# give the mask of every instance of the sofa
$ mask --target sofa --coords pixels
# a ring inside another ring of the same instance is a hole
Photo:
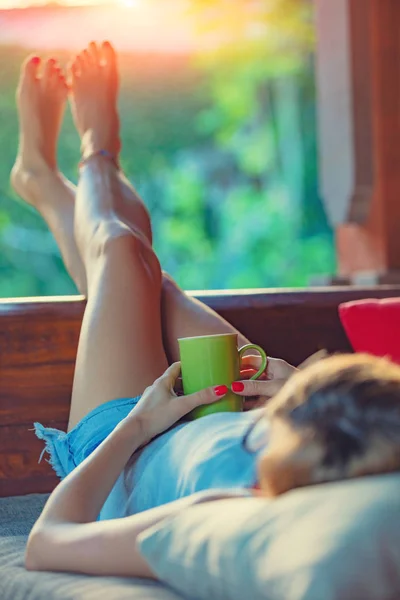
[[[39,600],[43,598],[88,600],[138,598],[169,600],[187,597],[173,582],[167,585],[132,579],[98,578],[76,575],[26,572],[23,565],[24,547],[27,536],[48,495],[58,482],[47,461],[38,462],[43,447],[32,431],[32,422],[37,420],[47,426],[66,429],[77,345],[85,303],[83,297],[55,298],[0,300],[0,599],[5,600]],[[352,347],[339,317],[339,305],[368,298],[400,297],[400,286],[381,286],[373,288],[318,288],[303,290],[258,290],[230,292],[202,292],[195,295],[221,314],[255,343],[263,346],[269,355],[283,358],[296,365],[318,350],[325,349],[329,352],[352,352]],[[315,597],[305,588],[281,599],[308,600]],[[399,600],[400,594],[382,596],[373,600]],[[281,598],[272,590],[265,590],[265,599]],[[342,592],[339,600],[357,600],[353,590],[351,597]],[[327,593],[316,600],[331,600]]]

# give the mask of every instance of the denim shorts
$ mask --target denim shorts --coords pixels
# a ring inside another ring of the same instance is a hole
[[[44,453],[48,453],[49,457],[48,461],[58,476],[63,479],[91,454],[130,412],[139,401],[141,396],[137,397],[113,400],[99,406],[85,416],[72,430],[67,433],[60,430],[44,426],[39,423],[34,423],[35,432],[37,437],[45,442],[45,447],[40,457],[39,463]]]

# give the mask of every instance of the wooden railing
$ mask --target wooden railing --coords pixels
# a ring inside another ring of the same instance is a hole
[[[0,496],[5,496],[50,491],[57,481],[49,465],[44,461],[37,463],[44,445],[32,433],[32,423],[37,420],[47,426],[65,429],[68,416],[75,359],[79,333],[85,305],[83,299],[71,298],[12,300],[0,301]],[[385,287],[375,288],[336,288],[305,290],[254,290],[241,292],[204,293],[195,295],[216,310],[254,342],[263,346],[270,355],[284,358],[293,364],[298,364],[318,349],[325,348],[331,352],[345,352],[351,349],[338,317],[337,307],[340,303],[365,298],[400,296],[400,287]]]

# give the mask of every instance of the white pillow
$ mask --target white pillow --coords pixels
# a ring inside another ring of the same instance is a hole
[[[290,492],[275,500],[256,498],[230,499],[189,507],[176,516],[169,518],[141,534],[139,541],[141,552],[159,578],[177,590],[187,598],[212,600],[400,600],[400,474],[395,474],[311,487]]]

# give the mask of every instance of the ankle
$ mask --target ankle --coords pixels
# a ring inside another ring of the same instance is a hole
[[[81,145],[81,152],[82,160],[84,161],[93,156],[100,153],[104,153],[110,155],[117,163],[119,155],[119,150],[115,143],[111,140],[107,141],[106,137],[97,135],[93,130],[89,130],[82,136]]]
[[[120,170],[120,166],[117,157],[112,154],[106,150],[100,150],[83,157],[79,163],[79,169],[81,169],[85,166],[92,161],[104,161],[110,165],[118,171]]]
[[[57,168],[52,168],[44,161],[38,161],[33,163],[27,164],[22,160],[17,160],[11,172],[11,183],[17,193],[21,195],[25,200],[29,199],[25,197],[27,195],[34,202],[41,202],[46,195],[46,191],[51,183],[56,179],[58,180],[61,176]]]

